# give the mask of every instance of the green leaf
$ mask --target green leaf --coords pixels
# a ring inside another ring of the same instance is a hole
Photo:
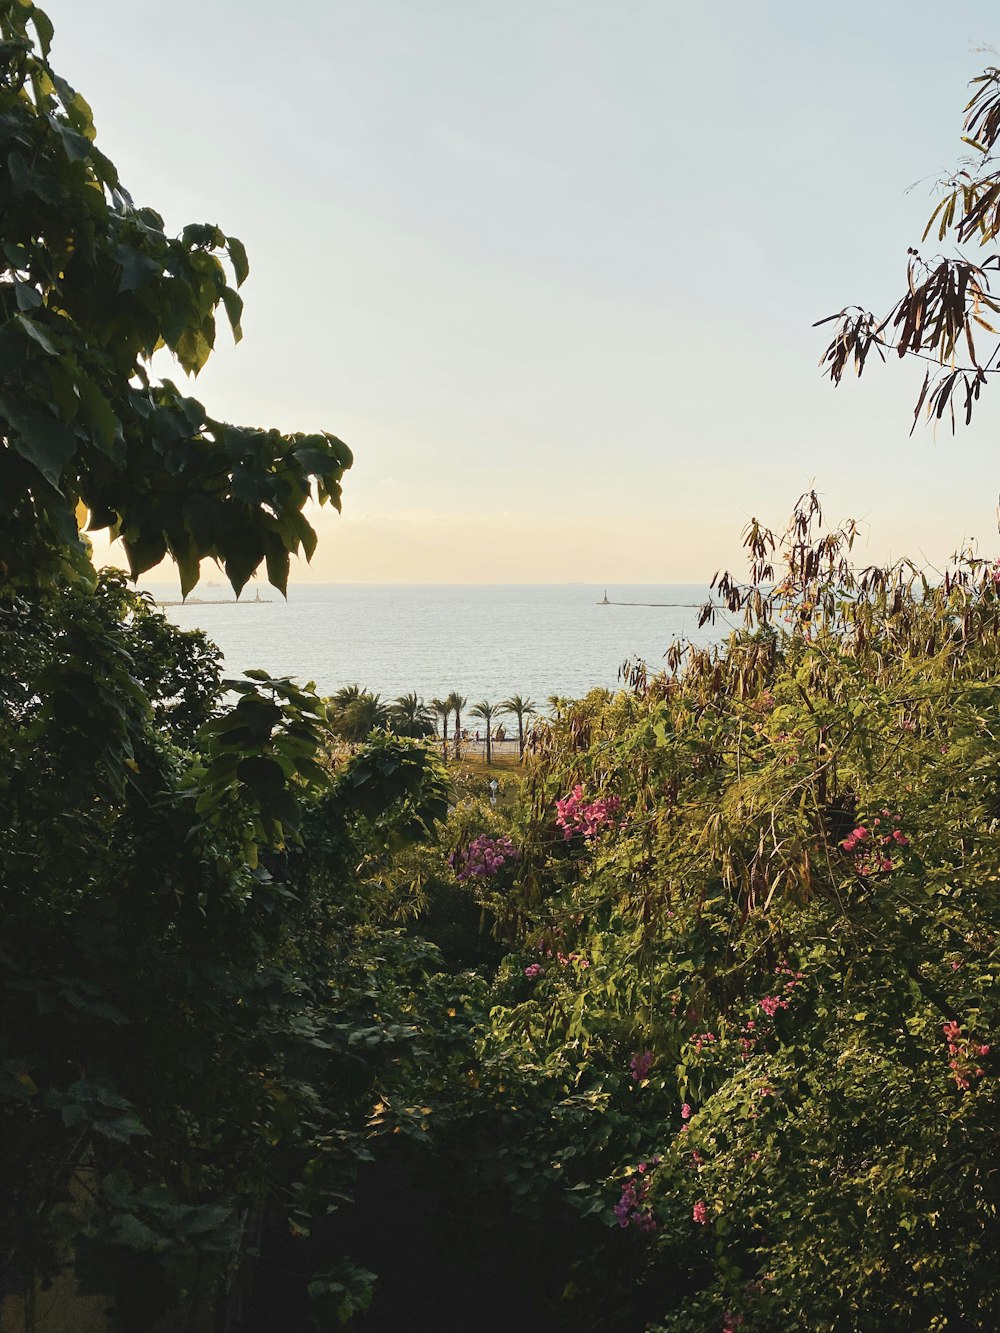
[[[30,348],[25,338],[21,336],[17,325],[0,326],[0,374],[7,375],[20,368],[28,357]],[[56,349],[52,348],[53,354]]]
[[[122,535],[122,541],[129,563],[130,571],[133,578],[159,564],[168,551],[163,532],[148,528],[144,528],[139,531]]]
[[[25,157],[18,150],[8,154],[7,163],[11,183],[15,195],[33,194],[44,202],[54,206],[60,205],[63,201],[62,192],[58,181],[29,165]]]
[[[241,317],[244,308],[242,298],[231,287],[227,286],[222,289],[222,301],[227,313],[231,326],[235,343],[241,341],[242,337]]]
[[[128,1142],[131,1138],[141,1136],[149,1136],[150,1132],[135,1115],[123,1115],[104,1119],[95,1119],[93,1125],[95,1132],[118,1142]]]
[[[33,286],[18,279],[14,279],[14,284],[16,301],[19,311],[26,311],[38,308],[42,305],[42,296]]]
[[[207,361],[211,353],[212,347],[204,332],[203,326],[188,326],[174,343],[172,348],[185,371],[190,374],[197,374]]]
[[[239,239],[231,236],[226,238],[228,252],[233,268],[237,286],[240,287],[246,279],[249,273],[249,265],[245,248]]]
[[[59,355],[58,350],[42,327],[25,314],[20,314],[15,317],[27,335],[50,355]]]
[[[276,760],[261,756],[250,756],[241,760],[237,767],[237,778],[251,790],[258,801],[263,805],[280,797],[285,792],[285,776],[280,764]]]
[[[132,1214],[120,1214],[115,1216],[112,1223],[115,1240],[126,1247],[143,1251],[152,1249],[157,1245],[159,1238],[156,1233]]]
[[[79,397],[86,419],[94,431],[100,446],[105,453],[110,452],[120,433],[120,424],[109,402],[93,382],[87,379],[81,379],[78,384]]]
[[[39,43],[43,56],[48,57],[51,47],[54,31],[52,22],[44,12],[35,6],[32,12],[32,21],[35,27]]]
[[[178,566],[180,577],[182,598],[186,598],[197,585],[200,578],[200,562],[196,550],[192,547],[181,553],[174,549],[173,554]]]
[[[161,267],[147,255],[126,244],[121,244],[114,249],[113,256],[121,269],[119,284],[119,291],[134,291],[142,288],[161,276]]]
[[[222,551],[226,573],[235,592],[239,595],[264,558],[265,553],[262,539],[258,533],[250,530],[233,535],[226,541]]]
[[[21,416],[11,411],[6,400],[0,397],[0,414],[6,416],[11,425],[10,442],[17,453],[36,468],[41,475],[57,490],[65,466],[76,451],[77,440],[73,431],[48,415]]]
[[[287,595],[287,586],[290,564],[289,554],[278,538],[272,536],[268,543],[266,555],[266,568],[269,582],[284,595]]]

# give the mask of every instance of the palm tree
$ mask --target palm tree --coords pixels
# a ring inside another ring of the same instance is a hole
[[[389,709],[381,702],[379,694],[361,689],[357,684],[339,689],[330,700],[330,709],[333,731],[344,740],[353,743],[359,743],[367,739],[372,731],[386,725]]]
[[[500,711],[499,707],[486,701],[481,701],[470,710],[471,715],[482,719],[485,723],[486,745],[486,762],[488,766],[492,763],[492,740],[491,727],[493,719]]]
[[[455,714],[455,732],[454,755],[456,759],[460,758],[461,728],[461,711],[467,704],[467,699],[454,691],[447,696],[445,702]]]
[[[442,729],[443,755],[444,761],[448,760],[448,725],[452,707],[450,701],[435,698],[430,701],[429,707],[433,715],[441,719]]]
[[[502,702],[499,706],[499,711],[514,715],[517,721],[519,752],[519,757],[523,758],[525,743],[525,736],[524,721],[525,717],[536,714],[537,708],[532,701],[515,694]]]
[[[344,724],[347,714],[363,695],[364,691],[358,683],[340,687],[327,701],[327,712],[331,729],[340,739],[345,739],[344,732]]]
[[[421,699],[412,691],[397,698],[389,709],[389,723],[395,734],[401,737],[420,739],[434,734],[435,730],[430,711]]]
[[[331,712],[335,715],[340,713],[351,704],[361,697],[364,692],[358,683],[339,688],[329,700]]]

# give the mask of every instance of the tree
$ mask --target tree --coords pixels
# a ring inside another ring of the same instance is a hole
[[[494,717],[501,711],[499,707],[487,701],[479,701],[470,711],[472,716],[482,719],[485,725],[485,756],[487,765],[492,764],[492,733],[491,728]]]
[[[926,259],[912,246],[907,252],[907,290],[882,318],[859,306],[850,306],[818,323],[836,322],[836,333],[820,361],[836,386],[850,366],[860,377],[873,348],[883,362],[887,352],[921,361],[927,366],[914,411],[914,429],[922,410],[928,419],[940,420],[947,416],[954,432],[957,403],[967,425],[983,390],[999,370],[1000,343],[994,317],[1000,313],[1000,301],[991,293],[990,280],[1000,269],[1000,255],[991,254],[979,263],[961,254]],[[1000,68],[990,67],[972,81],[974,92],[966,106],[962,140],[975,154],[939,183],[942,194],[924,230],[922,241],[933,235],[936,243],[973,244],[983,250],[1000,236],[1000,158],[995,151],[1000,140]]]
[[[390,1042],[409,1046],[413,1006],[396,1004],[392,956],[411,986],[427,950],[360,921],[354,866],[428,827],[447,808],[440,765],[425,747],[386,737],[375,762],[362,753],[335,774],[325,762],[326,708],[310,689],[256,671],[221,688],[218,652],[200,635],[177,631],[115,572],[96,574],[77,522],[120,536],[134,575],[172,556],[189,592],[205,556],[221,561],[237,593],[259,567],[283,590],[292,553],[311,555],[316,537],[303,512],[308,497],[337,504],[350,453],[332,434],[292,435],[219,423],[167,381],[153,382],[149,358],[163,345],[194,375],[211,352],[220,303],[237,333],[247,260],[239,240],[199,224],[170,239],[154,210],[136,207],[98,148],[88,105],[48,64],[53,25],[30,0],[0,0],[0,750],[0,876],[4,897],[0,962],[0,1136],[4,1143],[0,1265],[31,1289],[71,1262],[114,1307],[115,1327],[139,1333],[184,1296],[210,1310],[263,1232],[265,1217],[331,1211],[368,1148],[362,1142],[382,1059],[350,1051],[346,1026],[389,1022]]]
[[[514,715],[517,721],[518,734],[519,756],[523,758],[525,743],[525,736],[524,721],[525,717],[537,714],[537,709],[532,700],[522,698],[519,694],[515,694],[502,702],[499,706],[500,711]]]
[[[435,717],[440,718],[442,727],[442,752],[444,760],[447,761],[448,755],[448,725],[452,707],[449,701],[438,698],[433,698],[430,704],[430,709]]]
[[[461,715],[462,709],[467,705],[467,699],[457,692],[453,691],[447,697],[445,701],[455,714],[455,732],[454,755],[456,759],[460,759],[462,734]]]
[[[357,682],[340,688],[329,699],[329,707],[333,715],[340,713],[363,696],[365,692]]]
[[[342,474],[352,461],[348,447],[329,433],[287,435],[222,423],[169,382],[152,380],[148,364],[157,348],[168,347],[185,373],[198,374],[215,344],[217,308],[222,305],[237,340],[248,264],[243,244],[214,225],[194,224],[169,238],[157,212],[134,204],[112,163],[95,147],[93,118],[86,102],[48,63],[53,24],[31,0],[0,0],[0,360],[0,585],[30,589],[69,577],[93,579],[80,522],[120,538],[134,577],[171,555],[179,568],[184,595],[196,585],[202,558],[219,561],[237,593],[263,563],[269,580],[284,592],[292,553],[311,557],[317,538],[303,511],[309,496],[339,506]]]
[[[387,720],[391,730],[398,736],[415,739],[421,739],[434,734],[435,729],[431,711],[413,691],[400,696],[389,706]]]
[[[332,729],[337,736],[353,745],[366,741],[373,731],[386,727],[390,719],[390,708],[381,701],[379,694],[366,690],[355,684],[341,688],[330,700],[329,713]]]

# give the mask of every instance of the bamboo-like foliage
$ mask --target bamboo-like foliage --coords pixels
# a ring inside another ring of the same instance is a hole
[[[892,755],[891,782],[916,781],[928,747],[912,745],[913,736],[931,738],[941,709],[974,711],[983,694],[983,657],[1000,649],[1000,598],[994,565],[964,551],[936,583],[909,561],[857,569],[849,561],[855,525],[824,532],[818,498],[810,492],[799,501],[787,530],[780,537],[754,520],[744,534],[751,574],[745,583],[724,572],[713,579],[714,599],[702,610],[702,623],[733,615],[742,623],[723,644],[705,649],[673,645],[663,673],[633,672],[626,700],[597,691],[538,727],[530,784],[535,797],[536,844],[547,853],[552,798],[582,781],[589,789],[628,793],[630,854],[641,868],[637,892],[647,924],[653,899],[666,912],[675,894],[720,883],[744,915],[786,896],[801,901],[816,893],[840,893],[840,830],[858,787],[873,780],[876,737],[896,728],[901,742]],[[532,857],[527,855],[524,874],[530,880]]]
[[[959,252],[927,258],[912,246],[907,250],[906,290],[882,318],[859,306],[850,306],[818,322],[836,324],[835,333],[820,362],[835,385],[850,368],[860,377],[873,350],[883,362],[888,352],[926,362],[926,370],[914,411],[914,428],[923,410],[928,420],[948,419],[954,432],[957,407],[968,425],[984,388],[999,371],[1000,342],[996,320],[1000,307],[992,286],[1000,266],[1000,256],[991,253],[979,262]],[[1000,131],[1000,69],[992,65],[972,81],[973,93],[966,106],[962,140],[974,156],[940,182],[941,196],[926,225],[923,240],[933,235],[935,242],[988,248],[1000,234],[1000,158],[996,152]]]
[[[783,533],[753,521],[745,531],[750,576],[717,575],[705,618],[735,618],[731,636],[716,648],[672,647],[659,674],[636,665],[619,694],[595,691],[536,726],[518,829],[519,877],[506,922],[525,942],[506,994],[491,1009],[493,1059],[521,1050],[525,1068],[563,1071],[562,1085],[587,1100],[592,1149],[617,1134],[622,1164],[605,1178],[604,1209],[647,1234],[650,1270],[690,1277],[659,1326],[689,1333],[715,1327],[834,1328],[995,1327],[998,1314],[993,1037],[1000,1017],[993,992],[1000,981],[1000,774],[1000,566],[963,550],[933,579],[908,561],[858,569],[851,560],[854,525],[825,530],[817,497],[806,494]],[[523,1116],[521,1145],[539,1164],[579,1157],[581,1130],[550,1129],[540,1116],[532,1128]],[[958,1239],[942,1256],[937,1227]],[[935,1273],[932,1298],[922,1273]]]

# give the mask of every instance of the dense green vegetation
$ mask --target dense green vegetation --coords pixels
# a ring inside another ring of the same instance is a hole
[[[87,105],[46,64],[51,25],[28,0],[0,0],[0,242],[0,508],[0,886],[0,1256],[7,1320],[43,1324],[46,1286],[65,1277],[106,1303],[108,1330],[424,1329],[825,1330],[993,1329],[998,1325],[998,1143],[994,1104],[1000,912],[1000,568],[967,553],[931,582],[910,564],[858,571],[849,563],[853,529],[824,531],[815,496],[804,497],[784,535],[749,526],[750,579],[719,578],[715,610],[741,625],[713,652],[673,647],[661,675],[637,667],[627,689],[559,703],[494,805],[484,775],[449,779],[419,700],[405,695],[390,709],[360,688],[324,702],[309,687],[257,673],[224,683],[212,644],[172,626],[115,571],[94,574],[77,520],[120,534],[136,573],[170,552],[192,587],[201,556],[216,558],[239,588],[260,565],[282,587],[290,552],[312,550],[306,497],[336,500],[349,453],[339,440],[224,427],[149,370],[161,342],[192,372],[210,352],[217,304],[238,324],[238,301],[219,256],[245,275],[242,247],[211,226],[167,238],[151,210],[136,209],[96,147]],[[491,721],[496,706],[454,695],[431,706],[461,734],[462,710]],[[523,722],[534,706],[515,697],[500,705]]]

